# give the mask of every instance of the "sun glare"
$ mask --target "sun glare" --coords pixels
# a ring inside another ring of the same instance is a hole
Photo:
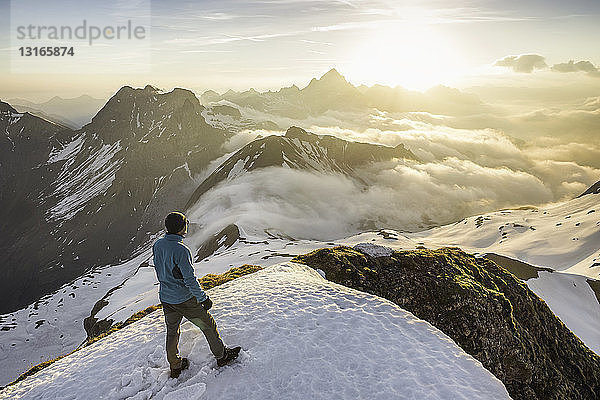
[[[358,83],[364,83],[369,85],[377,83],[393,86],[399,85],[412,90],[425,90],[438,84],[450,84],[461,77],[464,71],[464,65],[461,61],[461,56],[449,40],[430,25],[414,23],[397,22],[383,27],[364,39],[364,42],[358,45],[346,69],[349,79]]]

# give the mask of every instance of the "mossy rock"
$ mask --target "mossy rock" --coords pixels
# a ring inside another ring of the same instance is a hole
[[[513,399],[600,399],[600,357],[585,346],[523,282],[490,260],[475,257],[455,248],[393,252],[391,256],[373,257],[348,247],[340,246],[316,251],[295,257],[292,261],[299,262],[324,271],[329,280],[386,298],[440,329],[504,383]]]
[[[245,275],[256,272],[263,268],[257,265],[244,264],[242,266],[229,269],[227,272],[220,274],[207,274],[198,280],[203,290],[207,290],[212,288],[218,286],[242,276]]]

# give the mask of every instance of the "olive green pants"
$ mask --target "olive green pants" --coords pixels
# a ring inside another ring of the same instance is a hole
[[[181,368],[181,358],[178,352],[178,345],[180,333],[180,323],[184,317],[195,325],[201,329],[207,340],[211,351],[217,360],[223,357],[225,348],[218,331],[216,323],[210,314],[199,302],[193,297],[183,303],[175,304],[162,303],[167,330],[166,337],[166,346],[167,358],[170,365],[171,369]]]

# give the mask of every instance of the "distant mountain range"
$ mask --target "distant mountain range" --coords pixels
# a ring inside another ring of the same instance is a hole
[[[477,96],[444,86],[437,86],[424,93],[409,90],[399,87],[393,88],[381,85],[375,85],[370,87],[362,86],[357,87],[348,82],[337,70],[332,69],[318,79],[313,78],[305,88],[301,89],[295,85],[275,91],[259,92],[253,89],[242,92],[238,92],[231,90],[221,94],[211,90],[204,92],[201,96],[201,101],[205,104],[225,101],[260,111],[291,118],[302,119],[312,115],[318,115],[330,110],[347,110],[371,108],[387,111],[426,111],[434,114],[457,115],[463,115],[479,113],[489,111],[489,107],[480,100]]]
[[[58,96],[56,96],[45,102],[37,103],[22,99],[15,98],[7,101],[20,112],[28,112],[34,115],[41,117],[50,121],[64,125],[74,129],[77,129],[90,122],[92,118],[105,103],[106,100],[94,98],[87,95],[82,95],[78,97],[66,99]]]

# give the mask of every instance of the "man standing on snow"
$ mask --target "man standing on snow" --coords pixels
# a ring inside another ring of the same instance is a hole
[[[202,330],[217,361],[219,367],[226,365],[237,357],[241,347],[227,348],[221,340],[216,323],[208,311],[212,306],[212,302],[200,286],[193,269],[191,251],[183,242],[183,237],[187,233],[188,221],[184,214],[177,212],[170,212],[165,219],[166,235],[155,242],[153,246],[154,265],[160,285],[159,296],[161,301],[167,329],[166,340],[166,350],[172,378],[177,378],[181,372],[189,367],[189,360],[178,355],[178,346],[180,331],[179,327],[183,317],[187,319]]]

